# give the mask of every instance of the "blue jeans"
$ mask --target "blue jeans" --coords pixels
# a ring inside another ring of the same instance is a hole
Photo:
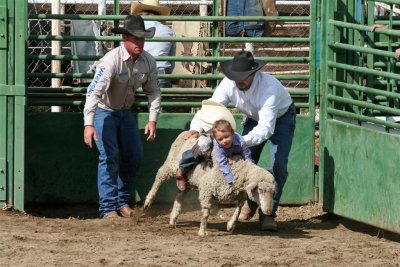
[[[229,16],[263,16],[263,8],[260,2],[262,0],[227,0],[226,15]],[[253,21],[229,21],[225,23],[226,32],[228,36],[239,36],[242,31],[245,31],[246,35],[252,37],[259,37],[263,35],[264,31],[265,23],[261,21],[251,22]]]
[[[128,205],[134,179],[137,175],[139,166],[143,157],[143,149],[137,124],[132,110],[110,111],[97,107],[94,120],[94,125],[97,135],[97,139],[96,144],[99,152],[98,175],[99,209],[100,217],[103,217],[110,212],[116,211],[121,208]]]
[[[272,216],[276,218],[276,213],[283,189],[285,183],[288,175],[287,167],[289,154],[290,152],[296,124],[296,111],[294,107],[290,107],[286,113],[276,120],[276,124],[274,134],[269,139],[271,161],[267,169],[274,175],[277,185],[276,192],[274,196]],[[256,146],[250,147],[252,158],[256,164],[258,163],[262,150],[267,141],[264,142]],[[244,123],[242,135],[245,135],[253,129],[259,123],[254,120],[250,119]],[[260,217],[264,215],[260,213]]]
[[[181,169],[186,173],[192,169],[199,163],[201,159],[199,158],[194,157],[194,155],[192,149],[190,149],[183,152],[181,159],[179,163],[179,168]]]
[[[167,79],[158,79],[158,84],[159,88],[170,88],[172,87],[172,83],[171,80]],[[171,74],[171,68],[157,68],[158,74],[158,75],[163,74]]]

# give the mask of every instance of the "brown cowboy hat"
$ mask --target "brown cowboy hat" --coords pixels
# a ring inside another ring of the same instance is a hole
[[[159,4],[159,0],[142,0],[144,1],[139,1],[131,3],[131,14],[138,14],[139,12],[146,11],[152,11],[157,13],[162,16],[166,16],[170,15],[171,10],[169,7],[165,6],[160,6]]]
[[[241,51],[236,54],[232,60],[225,61],[220,63],[222,70],[226,77],[232,80],[237,81],[242,81],[263,67],[266,63],[266,61],[260,60],[255,60],[251,52],[247,51]]]
[[[142,38],[151,38],[154,36],[155,32],[155,27],[152,27],[146,30],[144,24],[144,22],[141,16],[137,15],[129,15],[125,18],[124,23],[124,27],[120,27],[110,30],[114,33],[119,34],[126,34],[131,35],[135,37]]]

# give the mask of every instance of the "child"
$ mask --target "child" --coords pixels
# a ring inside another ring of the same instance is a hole
[[[212,165],[211,156],[212,142],[211,129],[215,121],[223,119],[228,122],[228,123],[233,130],[237,127],[233,116],[229,110],[224,106],[218,103],[208,100],[203,100],[201,110],[199,111],[199,115],[201,129],[199,129],[200,135],[196,144],[193,148],[186,151],[182,154],[182,157],[179,163],[179,167],[175,176],[178,189],[183,192],[187,187],[187,183],[185,174],[196,166],[201,160],[206,160],[209,165]]]
[[[194,168],[201,160],[206,160],[209,164],[211,161],[211,155],[212,139],[209,133],[207,132],[204,134],[200,135],[197,142],[193,147],[193,148],[186,151],[182,154],[182,157],[179,163],[179,167],[176,174],[176,179],[178,190],[182,191],[186,190],[187,184],[185,173]]]
[[[212,129],[212,134],[214,139],[213,144],[215,155],[215,160],[218,164],[219,169],[224,175],[227,183],[231,185],[233,184],[234,180],[228,160],[230,158],[234,155],[241,155],[246,160],[252,161],[250,149],[247,146],[242,136],[234,132],[234,130],[229,122],[225,120],[218,120],[214,122]]]

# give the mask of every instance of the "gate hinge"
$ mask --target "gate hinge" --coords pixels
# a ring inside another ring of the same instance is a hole
[[[8,37],[7,39],[8,27],[7,10],[6,6],[1,5],[0,8],[0,49],[6,49],[8,46]]]

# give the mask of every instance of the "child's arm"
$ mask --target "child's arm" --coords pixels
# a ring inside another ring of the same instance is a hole
[[[244,139],[243,138],[240,134],[236,133],[236,134],[239,139],[241,148],[242,148],[242,156],[246,159],[244,160],[248,160],[252,162],[253,162],[253,160],[251,156],[251,152],[249,148],[246,144]]]
[[[223,152],[223,151],[219,146],[216,140],[214,138],[213,143],[213,147],[215,155],[215,159],[218,165],[219,169],[224,175],[225,179],[228,184],[232,184],[234,182],[234,178],[229,164],[228,159]]]

